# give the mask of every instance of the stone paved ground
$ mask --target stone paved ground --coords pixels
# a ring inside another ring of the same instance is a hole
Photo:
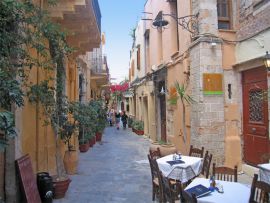
[[[72,181],[64,199],[54,200],[54,203],[134,203],[151,203],[151,175],[147,157],[150,142],[142,136],[138,136],[131,132],[129,129],[124,131],[123,129],[118,131],[115,127],[107,127],[103,136],[103,141],[101,144],[97,144],[86,153],[80,153],[78,170],[78,174],[71,176]]]
[[[72,181],[64,199],[54,200],[54,203],[135,203],[151,203],[151,192],[152,188],[151,181],[151,175],[147,157],[148,150],[150,144],[149,140],[141,136],[137,136],[128,129],[124,131],[123,129],[118,131],[115,127],[107,127],[103,136],[103,143],[97,144],[86,153],[80,153],[80,159],[78,169],[78,174],[71,176]],[[244,173],[238,176],[239,182],[246,184],[251,184],[252,178]]]

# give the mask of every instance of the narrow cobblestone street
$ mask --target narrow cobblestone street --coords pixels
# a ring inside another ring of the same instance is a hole
[[[147,158],[148,151],[150,142],[146,139],[131,132],[130,129],[125,130],[121,129],[119,131],[114,127],[109,127],[105,129],[101,143],[98,143],[86,153],[80,153],[78,171],[77,175],[70,176],[72,181],[64,199],[53,201],[56,203],[104,203],[108,202],[113,203],[147,203],[151,202],[151,176]]]

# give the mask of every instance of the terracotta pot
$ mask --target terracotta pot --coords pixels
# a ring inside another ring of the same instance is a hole
[[[68,189],[69,185],[71,181],[69,178],[66,178],[62,180],[56,180],[55,176],[54,178],[53,176],[53,188],[54,186],[53,197],[55,199],[59,199],[64,197],[66,192]]]
[[[139,135],[144,135],[144,131],[142,130],[136,130],[136,134]]]
[[[160,144],[157,142],[153,142],[150,146],[150,150],[152,151],[156,151],[157,148],[159,148],[161,153],[161,156],[165,156],[167,155],[176,153],[177,151],[176,147],[172,144]]]
[[[96,136],[92,137],[93,147],[96,143],[96,137],[94,137]]]
[[[135,130],[136,129],[132,128],[132,132],[135,132]]]
[[[64,166],[67,173],[67,174],[72,175],[76,173],[77,172],[78,158],[78,154],[76,150],[72,150],[70,151],[66,151],[64,157]]]
[[[79,147],[80,152],[87,152],[89,149],[89,144],[87,140],[87,143],[84,144],[80,144]]]
[[[98,132],[97,131],[95,135],[96,137],[96,141],[99,142],[101,141],[102,137],[102,133]]]

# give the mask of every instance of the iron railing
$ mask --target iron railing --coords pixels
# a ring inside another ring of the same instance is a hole
[[[95,15],[97,24],[100,32],[101,32],[101,13],[99,5],[98,0],[92,0],[92,5]]]

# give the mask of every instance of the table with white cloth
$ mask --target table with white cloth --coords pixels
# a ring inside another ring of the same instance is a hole
[[[198,203],[249,203],[250,191],[251,190],[250,185],[246,185],[241,183],[236,182],[232,182],[216,180],[217,185],[218,184],[222,184],[224,193],[220,193],[215,190],[212,192],[201,197],[197,198]],[[208,188],[210,185],[209,179],[201,178],[195,178],[185,189],[185,190],[190,189],[190,188],[200,184]]]
[[[166,161],[172,161],[173,159],[173,154],[171,154],[158,159],[157,160],[158,165],[160,170],[164,176],[169,178],[172,179],[178,180],[184,183],[188,181],[196,176],[201,172],[202,166],[202,158],[187,156],[181,155],[181,160],[185,162],[183,163],[171,165]]]
[[[260,181],[263,181],[269,184],[270,184],[270,163],[266,163],[264,164],[260,164],[258,165],[259,169],[259,175]]]

